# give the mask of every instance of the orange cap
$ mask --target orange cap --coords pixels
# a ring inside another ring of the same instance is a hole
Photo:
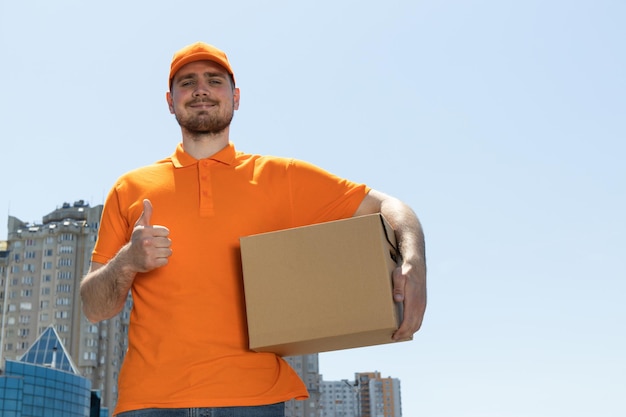
[[[172,60],[169,78],[170,87],[173,78],[178,70],[185,65],[192,62],[203,60],[207,60],[215,62],[224,67],[232,77],[234,82],[234,75],[226,54],[218,48],[203,42],[196,42],[196,43],[186,46],[175,53]]]

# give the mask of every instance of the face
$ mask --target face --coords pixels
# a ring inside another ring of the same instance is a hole
[[[223,132],[228,128],[233,117],[234,111],[238,109],[239,101],[239,89],[232,86],[230,77],[227,71],[220,65],[211,61],[196,61],[183,66],[175,75],[172,81],[171,91],[167,93],[167,99],[170,112],[175,115],[176,119],[183,130],[195,135],[206,134],[218,134]]]

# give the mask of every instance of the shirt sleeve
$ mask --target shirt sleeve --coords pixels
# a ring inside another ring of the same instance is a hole
[[[325,222],[347,218],[353,216],[363,199],[371,189],[364,184],[358,183],[339,177],[312,164],[298,160],[292,160],[288,171],[291,193],[291,209],[297,226]]]
[[[129,224],[125,210],[121,210],[118,189],[119,183],[110,190],[105,202],[99,229],[98,238],[92,254],[92,261],[105,264],[128,242],[132,229]]]

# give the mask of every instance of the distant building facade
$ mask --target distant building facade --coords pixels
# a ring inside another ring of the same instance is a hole
[[[358,388],[355,386],[353,381],[343,380],[339,381],[322,381],[320,386],[321,390],[320,401],[321,417],[359,417]]]
[[[91,207],[83,201],[78,201],[73,204],[65,204],[43,217],[42,224],[28,224],[10,215],[8,221],[8,237],[4,248],[0,247],[0,302],[2,306],[0,313],[0,367],[4,368],[4,360],[17,360],[28,350],[31,345],[49,326],[53,326],[70,355],[76,363],[79,373],[90,380],[93,388],[101,393],[102,405],[112,409],[117,399],[117,377],[127,345],[127,331],[130,302],[124,312],[114,318],[95,324],[89,323],[82,314],[79,287],[80,281],[89,269],[91,255],[97,236],[102,209],[102,205]]]
[[[355,380],[325,381],[319,371],[319,354],[285,357],[287,361],[299,375],[307,387],[311,398],[303,401],[291,400],[286,403],[286,417],[402,417],[401,396],[401,385],[399,379],[388,377],[382,378],[380,372],[371,372],[355,373]]]
[[[382,378],[379,372],[355,373],[355,384],[358,388],[358,399],[359,403],[360,417],[402,417],[401,400],[401,393],[400,380],[395,378]]]
[[[91,381],[81,376],[79,372],[59,338],[58,334],[51,325],[40,336],[29,348],[19,360],[6,360],[4,370],[0,378],[0,414],[4,417],[32,417],[36,416],[57,417],[108,417],[108,409],[101,408],[98,393],[91,390]]]
[[[286,402],[285,413],[285,417],[321,417],[320,410],[320,390],[321,376],[319,372],[319,354],[309,354],[311,355],[293,356],[284,358],[297,373],[305,384],[309,394],[309,399],[305,400],[291,400]]]

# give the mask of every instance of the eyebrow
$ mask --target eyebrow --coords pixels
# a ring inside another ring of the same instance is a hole
[[[227,74],[222,72],[205,72],[204,75],[210,77],[216,77],[227,78]]]
[[[227,79],[227,74],[220,72],[212,72],[208,71],[203,73],[203,76],[209,78],[213,78],[215,77]],[[176,81],[178,81],[190,79],[196,79],[198,74],[194,73],[190,73],[188,74],[179,76]]]

